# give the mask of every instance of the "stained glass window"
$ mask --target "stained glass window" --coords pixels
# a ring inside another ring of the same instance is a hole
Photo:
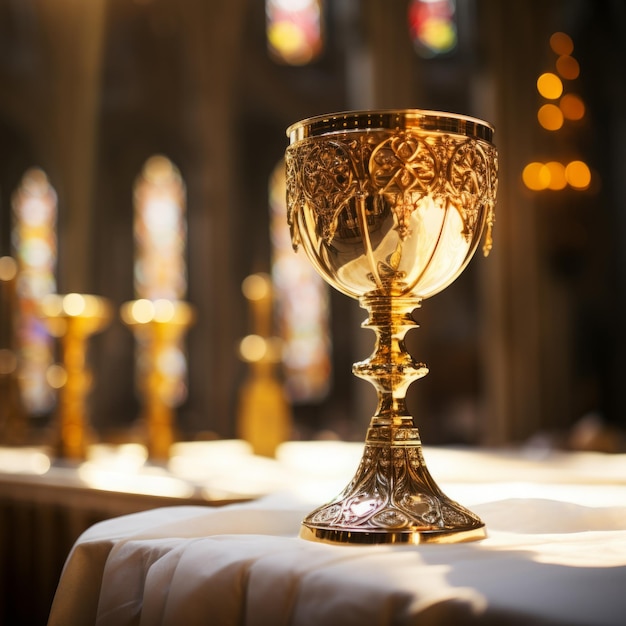
[[[309,403],[322,400],[328,394],[331,369],[331,344],[329,332],[329,298],[328,287],[313,268],[302,250],[294,253],[286,217],[286,191],[284,165],[282,159],[273,172],[270,183],[271,237],[273,251],[272,272],[279,332],[284,344],[283,361],[287,393],[293,403]]]
[[[410,34],[417,52],[421,57],[430,58],[450,53],[457,47],[456,0],[412,0],[409,5],[408,17]]]
[[[150,300],[163,299],[179,300],[185,297],[187,285],[185,255],[186,238],[185,201],[185,189],[180,173],[170,160],[162,156],[154,156],[147,161],[134,188],[135,212],[134,234],[135,238],[135,259],[134,278],[136,297]]]
[[[186,249],[187,233],[186,210],[186,191],[180,172],[172,162],[164,156],[156,155],[147,160],[134,186],[134,229],[135,247],[134,280],[136,298],[153,302],[166,300],[177,301],[185,299],[187,290]],[[170,345],[160,354],[153,357],[148,357],[148,346],[143,344],[139,335],[137,349],[137,382],[141,387],[148,358],[156,358],[156,364],[168,381],[169,397],[164,399],[172,407],[182,403],[187,395],[187,359],[182,339]]]
[[[57,196],[42,169],[34,168],[27,171],[12,198],[13,221],[12,243],[19,270],[17,280],[18,315],[17,330],[19,350],[18,361],[20,387],[24,406],[28,414],[37,416],[49,412],[55,405],[55,394],[47,379],[47,374],[54,360],[54,345],[38,312],[38,302],[45,296],[56,291],[55,277],[57,254],[56,226],[57,218]]]
[[[322,16],[323,8],[321,0],[266,0],[266,27],[268,47],[271,57],[278,62],[290,65],[303,65],[309,63],[319,57],[323,49],[322,24]]]

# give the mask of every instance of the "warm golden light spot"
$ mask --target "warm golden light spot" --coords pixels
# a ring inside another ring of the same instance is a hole
[[[242,291],[244,295],[248,300],[257,301],[268,297],[270,290],[270,277],[266,274],[260,273],[251,275],[245,278],[242,284]]]
[[[562,127],[564,119],[562,111],[555,104],[545,104],[539,110],[537,116],[540,125],[547,130],[554,131],[558,130]]]
[[[563,190],[567,185],[567,181],[565,175],[565,167],[561,162],[552,161],[545,164],[545,167],[549,170],[550,179],[548,185],[548,189],[553,190]]]
[[[86,307],[86,303],[85,299],[81,294],[75,293],[71,293],[63,296],[63,310],[67,316],[76,316],[80,315],[84,312]]]
[[[559,105],[565,119],[577,121],[583,118],[585,114],[585,106],[581,98],[574,94],[565,94],[561,99]]]
[[[528,189],[535,191],[543,190],[547,188],[550,182],[550,171],[544,164],[537,162],[532,162],[525,167],[522,173],[522,178],[525,185]]]
[[[153,302],[147,299],[140,299],[133,302],[131,308],[131,317],[136,323],[144,324],[152,320],[154,316],[154,306]]]
[[[17,273],[17,263],[12,257],[4,256],[0,258],[0,281],[8,281],[12,280],[16,277]]]
[[[557,55],[571,55],[574,49],[574,45],[570,36],[563,32],[556,32],[551,35],[549,42],[551,48]]]
[[[591,173],[587,164],[582,161],[577,160],[571,162],[566,166],[565,173],[566,179],[569,185],[574,189],[583,190],[588,188],[591,182]]]
[[[170,322],[174,318],[175,314],[175,309],[174,304],[170,300],[164,299],[159,299],[154,302],[154,321],[163,323]]]
[[[248,362],[258,362],[266,355],[268,346],[266,340],[262,337],[255,334],[245,336],[241,341],[239,348],[242,359]]]
[[[561,77],[568,80],[573,80],[579,77],[580,67],[578,61],[574,58],[568,55],[561,55],[556,62],[556,68]]]
[[[48,294],[44,296],[41,302],[41,309],[44,315],[48,317],[55,317],[60,316],[63,312],[63,302],[61,297],[55,294]]]
[[[561,79],[553,73],[548,72],[542,74],[537,81],[537,88],[540,94],[545,98],[551,100],[559,99],[563,92],[563,85]]]
[[[45,376],[47,382],[52,388],[56,389],[60,389],[66,384],[67,380],[67,373],[64,367],[58,364],[53,364],[47,368]]]

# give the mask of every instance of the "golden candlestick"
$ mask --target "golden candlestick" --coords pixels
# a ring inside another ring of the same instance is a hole
[[[64,379],[60,385],[56,420],[55,447],[58,457],[73,460],[84,460],[86,453],[86,449],[92,438],[90,430],[86,400],[92,385],[92,375],[87,364],[87,339],[107,326],[111,318],[111,307],[105,299],[97,296],[71,293],[66,295],[52,294],[44,297],[41,303],[40,312],[51,335],[59,338],[61,347],[61,357],[64,373]]]
[[[282,344],[279,338],[272,336],[272,293],[271,278],[266,274],[260,273],[248,276],[243,282],[242,290],[250,305],[252,333],[242,339],[239,348],[240,358],[250,365],[249,373],[240,390],[237,430],[240,437],[251,444],[255,454],[273,457],[278,445],[290,438],[292,427],[291,413],[284,388],[276,374],[276,367],[281,361]]]
[[[423,300],[443,290],[465,269],[486,229],[484,251],[490,251],[497,181],[497,154],[492,142],[493,128],[485,122],[460,115],[414,110],[348,112],[316,117],[292,125],[287,131],[290,142],[286,155],[288,217],[294,246],[302,245],[315,268],[329,284],[344,294],[357,299],[370,315],[364,325],[376,332],[376,347],[369,359],[354,365],[353,373],[372,382],[378,394],[378,406],[367,433],[363,458],[352,481],[335,499],[312,512],[302,523],[301,537],[335,543],[446,543],[479,539],[485,536],[484,524],[477,516],[445,495],[431,477],[424,460],[419,434],[404,400],[409,384],[429,372],[425,365],[415,362],[403,344],[406,332],[417,325],[411,315]]]
[[[183,301],[137,299],[123,304],[121,308],[121,319],[132,330],[138,344],[143,347],[142,357],[145,361],[140,369],[138,384],[138,391],[141,396],[142,411],[140,422],[145,431],[145,437],[150,459],[163,461],[169,458],[171,445],[175,442],[175,411],[177,392],[176,386],[180,383],[180,371],[171,365],[172,357],[175,362],[184,333],[194,323],[195,313],[191,305]]]

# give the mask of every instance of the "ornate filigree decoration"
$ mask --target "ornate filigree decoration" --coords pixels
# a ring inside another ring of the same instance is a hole
[[[330,137],[311,137],[289,147],[286,152],[287,191],[289,212],[288,217],[294,248],[298,247],[300,240],[295,214],[308,204],[312,209],[319,235],[326,245],[331,245],[342,214],[356,197],[375,199],[380,197],[391,206],[396,222],[396,229],[402,241],[410,234],[409,218],[428,196],[440,208],[454,207],[463,221],[463,234],[468,240],[472,238],[481,211],[487,209],[487,231],[484,250],[487,254],[491,246],[491,229],[493,225],[497,174],[497,163],[494,147],[483,141],[463,136],[412,131],[375,131],[355,136],[343,133]]]
[[[402,532],[440,533],[462,527],[468,529],[482,527],[482,521],[471,512],[443,494],[431,477],[424,461],[417,428],[370,429],[361,463],[352,481],[335,499],[315,510],[305,519],[305,523],[320,529],[337,527],[348,528],[355,533],[374,533],[386,529]]]

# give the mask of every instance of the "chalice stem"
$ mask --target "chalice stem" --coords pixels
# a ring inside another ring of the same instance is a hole
[[[406,392],[412,381],[429,373],[426,366],[413,360],[404,343],[405,334],[417,325],[412,316],[412,311],[421,305],[418,297],[390,297],[373,292],[360,298],[361,306],[369,311],[369,316],[363,327],[372,328],[376,334],[376,345],[373,353],[366,361],[355,363],[353,370],[354,374],[370,381],[377,390],[378,406],[368,429],[363,456],[354,478],[335,499],[313,511],[303,522],[301,537],[332,543],[447,543],[476,540],[485,537],[484,524],[477,516],[446,496],[429,473],[424,458],[419,433],[406,406]]]
[[[371,421],[370,427],[390,426],[414,427],[413,419],[406,407],[405,399],[408,388],[413,381],[428,374],[428,369],[424,364],[415,362],[405,347],[404,338],[407,332],[418,325],[412,317],[412,312],[421,305],[421,299],[414,297],[395,297],[367,295],[360,299],[361,306],[368,311],[369,317],[361,326],[373,329],[376,334],[376,343],[374,353],[365,361],[355,363],[352,370],[355,375],[369,381],[377,389],[378,401],[377,410]]]

